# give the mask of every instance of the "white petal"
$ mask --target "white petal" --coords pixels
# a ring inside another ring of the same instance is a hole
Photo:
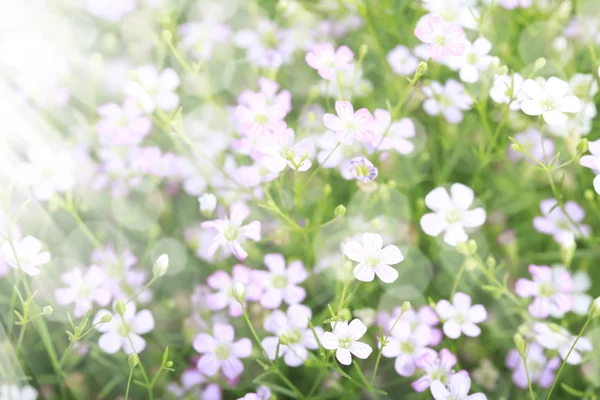
[[[330,332],[324,332],[322,339],[321,337],[321,342],[324,348],[328,350],[333,350],[338,348],[339,346],[339,342],[338,337],[334,334]]]
[[[353,340],[357,340],[361,338],[366,333],[367,329],[367,327],[361,320],[357,319],[354,319],[349,323],[348,328],[348,336]]]
[[[338,348],[336,351],[336,357],[341,364],[346,365],[350,365],[352,360],[350,351],[347,349],[342,348]]]
[[[541,115],[543,111],[542,108],[540,101],[536,100],[525,100],[527,101],[523,101],[520,105],[521,109],[525,114],[534,116]]]
[[[446,189],[442,187],[436,188],[426,195],[425,199],[425,203],[429,209],[437,212],[442,211],[446,211],[452,204],[450,197]]]
[[[375,254],[381,251],[382,247],[382,243],[383,243],[381,235],[373,233],[364,233],[362,237],[363,245],[365,249],[368,254]]]
[[[394,245],[389,245],[383,248],[379,254],[380,261],[382,264],[393,265],[403,261],[404,257],[398,247]]]
[[[451,193],[452,203],[460,209],[462,210],[466,210],[472,205],[474,198],[474,191],[470,188],[465,185],[458,183],[456,183],[451,186]]]
[[[448,224],[441,213],[429,213],[422,216],[420,223],[421,227],[426,234],[430,236],[437,236],[447,228]]]
[[[543,115],[542,113],[544,119],[547,124],[552,126],[561,125],[565,123],[568,119],[568,117],[563,113],[557,110],[552,110],[554,111],[543,112]]]
[[[354,269],[353,273],[357,280],[365,282],[370,282],[374,280],[374,277],[375,273],[373,267],[367,264],[363,263],[359,263]]]
[[[397,280],[398,276],[398,274],[397,270],[392,267],[388,265],[380,265],[375,268],[375,274],[385,283],[392,283]]]
[[[556,100],[558,110],[563,112],[576,113],[581,111],[581,101],[575,96],[566,96],[566,97]]]
[[[343,251],[344,255],[350,259],[357,262],[363,262],[366,254],[365,250],[361,244],[356,241],[351,240],[347,242],[344,246]]]
[[[368,358],[372,351],[372,349],[368,344],[361,342],[353,342],[350,348],[350,352],[359,358],[364,359]]]
[[[569,88],[568,83],[556,77],[552,77],[547,80],[544,90],[547,94],[553,98],[557,99],[563,97],[567,92]]]
[[[536,81],[529,79],[527,79],[523,84],[521,88],[522,91],[528,96],[532,99],[536,100],[541,98],[544,94],[544,90],[542,88]]]

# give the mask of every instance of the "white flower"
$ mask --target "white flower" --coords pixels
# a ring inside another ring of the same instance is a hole
[[[486,39],[482,37],[478,37],[470,46],[468,46],[466,51],[463,55],[459,75],[462,81],[469,83],[478,82],[480,73],[488,69],[492,61],[492,56],[488,55],[493,45]]]
[[[438,115],[442,113],[447,121],[452,124],[459,124],[463,119],[463,115],[462,111],[470,109],[472,102],[471,98],[465,93],[463,85],[453,79],[450,79],[442,86],[439,82],[433,81],[427,86],[423,87],[423,91],[428,98],[423,104],[424,111],[428,114],[434,116]]]
[[[568,83],[556,77],[551,77],[546,82],[543,88],[540,84],[533,80],[529,79],[524,82],[522,88],[523,92],[529,96],[530,100],[522,101],[521,108],[524,113],[528,115],[542,115],[545,121],[549,125],[558,125],[567,122],[567,116],[563,113],[575,113],[580,111],[581,107],[581,101],[575,96],[566,96],[569,89]]]
[[[28,236],[18,241],[14,241],[12,245],[7,241],[4,242],[0,248],[0,253],[5,262],[13,268],[20,269],[28,275],[31,276],[35,276],[40,274],[39,266],[46,264],[51,261],[51,254],[46,251],[42,251],[42,242],[32,236]]]
[[[478,304],[471,306],[471,297],[465,293],[457,292],[452,299],[452,304],[446,300],[439,301],[436,307],[436,311],[440,319],[444,321],[443,330],[446,336],[452,339],[456,339],[460,337],[462,333],[470,337],[477,337],[481,333],[481,329],[476,324],[483,322],[487,317],[487,313],[484,307]]]
[[[543,347],[550,350],[557,350],[561,358],[571,365],[577,365],[581,363],[582,359],[581,352],[588,352],[593,350],[592,343],[585,337],[580,337],[570,354],[569,352],[575,341],[576,336],[570,334],[566,329],[554,324],[550,325],[542,323],[537,323],[532,327],[536,335],[535,340]],[[569,355],[567,359],[567,354]]]
[[[75,163],[71,155],[67,152],[58,152],[53,148],[39,146],[31,148],[27,151],[27,155],[29,162],[22,163],[18,168],[17,173],[21,182],[25,185],[31,187],[34,197],[40,201],[46,201],[51,199],[56,193],[65,192],[75,185]]]
[[[461,371],[451,376],[447,385],[438,380],[431,383],[431,392],[435,400],[485,400],[488,398],[482,393],[468,394],[471,386],[471,379],[466,371]]]
[[[147,113],[152,113],[157,105],[165,111],[170,111],[176,108],[179,104],[179,96],[174,92],[180,84],[180,80],[176,72],[171,68],[167,68],[159,74],[156,68],[152,65],[147,65],[139,67],[135,70],[138,79],[125,82],[124,91],[126,95],[135,99],[142,110]]]
[[[105,286],[107,279],[105,272],[98,266],[92,265],[86,271],[81,268],[76,268],[62,275],[60,280],[69,287],[63,288],[56,288],[55,293],[56,303],[61,305],[74,304],[75,308],[73,314],[76,317],[83,317],[88,311],[92,309],[94,302],[103,307],[108,305],[112,297],[112,293]]]
[[[211,193],[204,193],[203,195],[198,198],[200,208],[201,212],[205,213],[206,214],[212,214],[216,208],[217,204],[217,199],[215,195]]]
[[[38,399],[38,392],[33,387],[29,386],[25,386],[21,387],[13,384],[0,384],[0,400],[34,400]]]
[[[527,99],[527,95],[520,90],[524,81],[522,76],[516,72],[511,75],[499,75],[495,77],[493,85],[489,93],[493,101],[499,104],[506,104],[510,102],[509,109],[514,111],[520,109],[520,105],[522,101]]]
[[[98,331],[104,333],[99,337],[98,346],[105,352],[111,354],[118,352],[122,348],[127,354],[143,352],[147,342],[140,335],[145,334],[153,330],[155,325],[154,319],[152,313],[148,310],[142,310],[136,313],[136,307],[135,303],[131,302],[126,305],[122,318],[118,313],[111,313],[106,310],[100,310],[97,314],[93,323]],[[111,315],[112,319],[107,323],[98,323],[107,315]]]
[[[367,344],[357,341],[367,332],[367,326],[358,319],[354,319],[350,323],[343,321],[332,322],[332,326],[333,332],[325,332],[322,339],[322,344],[325,349],[330,350],[336,350],[336,357],[341,364],[345,365],[350,365],[352,361],[352,355],[362,359],[368,358],[373,349]]]
[[[431,191],[425,198],[425,205],[434,212],[426,214],[421,218],[420,223],[422,228],[425,233],[431,236],[437,236],[441,233],[445,231],[444,240],[449,245],[454,246],[460,242],[466,242],[468,238],[465,228],[472,228],[480,226],[486,221],[486,214],[484,208],[477,208],[469,211],[474,199],[474,193],[472,189],[460,183],[454,183],[450,189],[450,195],[445,188],[439,187]]]
[[[418,66],[419,62],[417,58],[411,54],[410,50],[406,46],[398,45],[390,51],[387,55],[387,59],[388,63],[394,72],[399,75],[408,76],[412,75],[416,70]]]
[[[364,233],[362,239],[362,245],[356,241],[351,240],[346,243],[343,249],[344,254],[350,259],[359,263],[354,270],[355,277],[360,281],[369,282],[374,280],[376,274],[384,283],[393,283],[398,277],[398,272],[389,265],[400,263],[404,258],[397,246],[393,245],[389,245],[382,249],[382,236],[372,233]]]

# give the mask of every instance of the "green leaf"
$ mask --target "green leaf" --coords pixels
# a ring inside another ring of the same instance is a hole
[[[169,350],[168,346],[167,346],[164,351],[161,363],[161,366],[165,366],[168,361]]]

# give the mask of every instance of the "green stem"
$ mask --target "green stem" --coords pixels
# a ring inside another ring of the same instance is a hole
[[[592,319],[589,315],[586,321],[575,340],[571,346],[569,350],[560,367],[549,392],[546,400],[550,400],[553,391],[563,370],[570,355],[574,349],[578,341],[581,337]]]
[[[135,365],[134,367],[130,369],[126,391],[125,398],[125,400],[128,400],[129,393],[131,385],[132,378],[133,376],[133,372],[135,368]]]

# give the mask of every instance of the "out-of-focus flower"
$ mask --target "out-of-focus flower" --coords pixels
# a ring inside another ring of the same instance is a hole
[[[491,51],[492,45],[490,41],[483,37],[478,37],[473,43],[468,45],[464,54],[462,55],[461,64],[459,75],[462,81],[469,83],[473,83],[479,81],[480,73],[486,71],[489,67],[492,61],[492,57],[488,53]]]
[[[411,376],[415,373],[416,367],[416,361],[430,351],[435,356],[435,351],[427,347],[431,340],[431,328],[423,324],[416,325],[413,329],[410,322],[406,320],[403,315],[394,326],[395,320],[390,321],[386,330],[391,331],[389,341],[382,349],[382,356],[390,358],[395,358],[394,366],[397,373],[402,376]]]
[[[125,94],[135,100],[137,104],[146,113],[152,113],[158,105],[163,111],[170,111],[176,108],[179,104],[179,96],[174,92],[180,86],[180,80],[176,72],[171,68],[167,68],[159,74],[155,66],[151,65],[146,65],[137,68],[135,71],[136,79],[126,82],[124,88]]]
[[[129,296],[136,292],[144,286],[147,276],[145,272],[134,268],[138,260],[136,256],[128,249],[124,249],[121,253],[117,253],[112,245],[108,244],[105,248],[94,250],[91,257],[92,263],[100,267],[106,275],[107,282],[105,287],[109,289],[112,293],[114,298]],[[138,295],[138,301],[145,302],[151,299],[151,292],[147,290]]]
[[[321,340],[324,348],[328,350],[336,350],[336,357],[339,362],[344,365],[350,365],[352,361],[352,355],[361,359],[367,359],[373,350],[369,345],[358,340],[363,337],[367,330],[367,326],[358,319],[354,319],[349,323],[346,321],[335,321],[331,323],[333,332],[325,332]]]
[[[456,364],[457,360],[455,355],[445,348],[440,350],[439,354],[431,353],[426,353],[420,358],[416,362],[417,367],[424,371],[425,374],[411,384],[412,388],[417,392],[423,392],[431,386],[432,382],[439,381],[442,383],[447,383],[449,377],[453,372],[453,368]]]
[[[284,170],[287,165],[290,168],[301,172],[306,171],[313,165],[310,159],[314,153],[314,145],[311,139],[303,139],[294,144],[295,135],[292,129],[287,128],[264,135],[259,139],[255,149],[264,155],[260,162],[270,171],[275,172],[280,172]]]
[[[277,26],[273,21],[266,19],[262,19],[256,23],[255,30],[251,29],[243,29],[236,33],[234,38],[235,44],[239,47],[246,49],[247,53],[246,58],[252,64],[260,67],[271,68],[277,68],[290,62],[293,53],[297,48],[292,31]]]
[[[486,214],[484,208],[477,208],[469,211],[474,199],[474,193],[472,189],[460,183],[456,183],[451,186],[450,193],[443,187],[439,187],[430,192],[425,198],[425,205],[434,212],[426,214],[422,217],[420,223],[423,231],[430,236],[437,236],[444,231],[444,241],[449,245],[454,246],[460,242],[465,242],[469,238],[464,228],[472,228],[480,226],[485,222]]]
[[[90,14],[107,20],[114,23],[121,21],[125,16],[136,9],[136,0],[86,0],[85,4],[86,8]]]
[[[55,194],[65,192],[73,187],[75,183],[75,163],[70,153],[61,151],[58,152],[48,147],[32,147],[27,151],[27,155],[29,162],[22,163],[18,168],[17,173],[22,184],[31,187],[33,194],[38,201],[49,201]]]
[[[436,346],[443,340],[443,335],[440,329],[436,327],[440,322],[436,313],[430,306],[423,306],[416,311],[412,309],[402,312],[401,306],[399,306],[394,308],[393,313],[382,312],[377,315],[376,325],[381,326],[384,332],[388,333],[392,325],[391,323],[397,319],[401,315],[401,320],[409,324],[412,331],[414,331],[420,324],[429,327],[430,335],[429,333],[430,340],[428,344],[430,346]]]
[[[335,106],[337,115],[329,114],[325,114],[323,118],[325,126],[335,132],[337,140],[344,145],[351,145],[355,139],[361,142],[370,142],[374,136],[374,119],[370,112],[365,108],[361,108],[355,112],[351,103],[347,101],[341,101],[337,100]]]
[[[201,333],[194,339],[193,344],[195,350],[204,355],[198,360],[197,367],[202,373],[208,376],[214,376],[220,369],[228,379],[233,379],[239,376],[245,368],[239,358],[245,358],[250,356],[252,351],[252,343],[250,339],[244,338],[234,341],[235,330],[231,325],[218,323],[213,326],[213,335],[205,333]]]
[[[591,154],[582,156],[579,161],[581,165],[587,168],[591,169],[597,174],[593,181],[593,185],[596,193],[600,194],[600,139],[588,142],[588,148]]]
[[[416,71],[419,61],[410,51],[406,46],[398,45],[391,50],[387,55],[387,59],[388,63],[392,69],[396,74],[404,76],[408,76],[412,75]]]
[[[94,319],[95,329],[102,333],[98,342],[99,347],[106,353],[113,354],[118,352],[122,347],[126,354],[139,353],[145,349],[146,342],[140,335],[148,333],[154,329],[155,323],[152,313],[148,310],[142,310],[136,313],[136,306],[134,302],[130,302],[126,305],[122,316],[117,312],[111,313],[106,310],[100,310]],[[107,315],[112,316],[111,322],[103,323],[99,322]]]
[[[367,143],[367,147],[370,152],[377,150],[385,151],[388,150],[395,150],[402,155],[406,155],[412,153],[415,147],[413,143],[409,139],[414,137],[416,133],[415,126],[412,120],[408,118],[404,118],[398,121],[392,122],[390,112],[383,109],[377,109],[374,111],[375,123],[375,136],[371,143]]]
[[[533,0],[500,0],[499,3],[503,8],[511,10],[518,7],[523,8],[528,8],[532,6],[533,2]]]
[[[19,386],[14,384],[9,384],[5,383],[0,385],[0,399],[5,400],[9,400],[13,399],[17,400],[38,400],[38,391],[31,386],[27,385],[23,386]]]
[[[269,336],[262,340],[262,345],[270,358],[274,361],[279,345],[279,355],[283,357],[285,364],[292,367],[296,367],[302,365],[308,356],[307,349],[318,349],[318,344],[312,331],[308,326],[312,315],[311,309],[301,304],[290,305],[286,313],[276,309],[265,321],[264,325],[265,331],[275,334],[275,336]],[[322,337],[322,329],[319,328]]]
[[[283,301],[290,305],[299,303],[305,299],[306,291],[299,284],[305,281],[307,277],[307,273],[305,268],[301,261],[297,260],[290,263],[286,269],[286,264],[284,256],[280,254],[268,254],[264,256],[264,263],[269,271],[261,271],[255,270],[256,280],[262,283],[265,290],[260,299],[260,303],[264,308],[274,309],[279,307]]]
[[[204,193],[198,199],[201,212],[202,212],[209,215],[213,213],[216,208],[217,204],[217,199],[215,195],[211,193]]]
[[[414,32],[418,39],[429,45],[429,54],[434,60],[438,60],[447,55],[456,56],[460,56],[465,52],[466,46],[466,41],[464,32],[458,23],[446,23],[443,18],[433,15],[426,15],[418,22]]]
[[[567,330],[554,324],[535,323],[533,327],[535,335],[535,340],[543,347],[550,350],[557,350],[561,358],[571,365],[577,365],[581,363],[582,359],[582,353],[586,353],[592,351],[592,344],[588,338],[584,337],[580,337],[572,351],[568,353],[576,340],[576,335],[571,335]],[[567,360],[567,354],[569,355]]]
[[[440,319],[443,323],[443,330],[445,335],[452,339],[457,339],[463,334],[470,337],[476,337],[480,335],[481,329],[476,325],[486,320],[487,313],[483,305],[478,304],[472,305],[470,296],[464,293],[456,292],[452,299],[452,304],[446,300],[442,300],[438,302],[435,309]]]
[[[348,258],[359,263],[354,269],[354,276],[360,281],[368,282],[373,281],[376,274],[384,283],[393,283],[398,277],[398,272],[390,266],[401,262],[404,258],[398,247],[394,245],[388,245],[383,249],[383,239],[379,234],[371,233],[364,233],[362,237],[362,245],[356,241],[350,240],[344,245],[343,252]]]
[[[201,224],[202,228],[215,231],[217,232],[208,251],[210,257],[216,252],[219,247],[225,247],[240,260],[244,260],[248,254],[242,247],[242,243],[248,239],[254,241],[259,241],[261,238],[261,225],[260,221],[255,220],[246,225],[241,226],[245,219],[250,215],[250,211],[244,203],[238,202],[231,205],[229,217],[224,218],[211,221],[206,221]]]
[[[557,125],[565,123],[568,119],[566,113],[578,113],[581,109],[581,101],[575,96],[567,96],[569,86],[567,82],[555,77],[551,77],[545,83],[543,87],[536,81],[528,79],[523,83],[522,90],[530,99],[526,100],[521,103],[521,109],[525,114],[536,116],[541,114],[548,125]]]
[[[578,204],[572,201],[566,202],[564,206],[567,216],[557,204],[557,199],[545,199],[540,204],[540,208],[542,215],[534,218],[533,225],[537,231],[545,234],[552,235],[554,239],[557,243],[562,243],[567,233],[573,234],[577,238],[583,236],[588,238],[591,228],[587,225],[581,223],[585,217],[585,212]]]
[[[76,317],[81,317],[91,310],[94,302],[100,306],[105,307],[109,304],[112,298],[112,293],[105,287],[107,278],[103,270],[99,266],[92,265],[86,270],[80,268],[76,268],[68,272],[61,275],[61,281],[67,285],[67,288],[59,288],[55,290],[55,294],[56,302],[61,305],[74,304],[75,308],[73,314]]]
[[[245,104],[238,105],[235,111],[235,115],[239,123],[239,128],[241,133],[249,136],[253,141],[266,133],[276,131],[280,129],[284,129],[286,125],[283,119],[287,112],[279,103],[269,104],[265,95],[261,93],[252,93],[245,96]]]
[[[529,271],[533,279],[532,281],[522,278],[517,281],[515,287],[515,292],[522,297],[534,297],[534,301],[529,306],[529,313],[536,318],[547,318],[555,309],[561,313],[565,313],[571,310],[573,306],[574,300],[572,293],[574,290],[574,284],[570,274],[565,270],[553,270],[547,266],[529,265]]]
[[[144,115],[133,99],[129,98],[124,101],[122,107],[115,103],[109,103],[102,105],[98,108],[98,113],[101,118],[97,123],[96,128],[98,135],[98,140],[101,145],[108,146],[134,146],[139,144],[150,131],[152,127],[152,123],[150,119]]]
[[[237,399],[240,400],[269,400],[271,397],[271,391],[268,387],[264,386],[259,386],[257,389],[256,393],[247,393],[244,397]]]
[[[494,78],[494,82],[492,87],[490,90],[490,96],[495,103],[502,104],[507,104],[510,102],[509,107],[512,111],[521,109],[520,108],[521,101],[526,100],[527,96],[521,89],[524,80],[521,75],[516,72],[510,75],[499,75]]]
[[[431,392],[435,400],[485,400],[488,398],[482,393],[468,394],[471,386],[471,379],[466,371],[461,371],[451,376],[447,384],[445,384],[438,380],[431,382]]]
[[[477,369],[473,370],[472,375],[473,379],[476,383],[484,388],[489,391],[494,391],[496,388],[499,380],[500,374],[498,370],[494,365],[489,359],[485,358],[481,362]]]
[[[352,68],[354,64],[351,64],[354,54],[347,46],[340,46],[336,51],[331,43],[324,43],[313,46],[312,50],[306,54],[306,61],[308,65],[314,69],[316,69],[321,77],[326,80],[335,80],[338,71]]]
[[[224,271],[217,271],[210,275],[207,280],[208,287],[218,291],[208,295],[205,300],[206,303],[211,310],[220,310],[228,306],[230,316],[235,317],[242,315],[243,311],[241,305],[234,297],[233,289],[236,283],[242,283],[246,290],[246,299],[252,301],[259,301],[261,293],[261,287],[253,278],[253,271],[248,267],[238,264],[233,267],[231,277]]]
[[[377,177],[378,171],[376,167],[367,159],[364,157],[356,157],[349,160],[345,161],[341,168],[341,173],[345,180],[351,180],[355,179],[364,182],[368,182],[373,180]]]
[[[524,132],[519,133],[514,136],[514,139],[530,154],[537,159],[545,163],[549,163],[554,157],[554,141],[548,138],[544,138],[542,143],[542,138],[539,131],[533,128],[530,128]],[[517,152],[509,148],[508,152],[511,159],[523,159],[529,163],[536,164],[536,162],[521,152]]]
[[[506,359],[506,366],[513,370],[512,379],[516,386],[522,389],[528,389],[528,378],[532,384],[537,383],[543,388],[547,388],[551,386],[555,378],[555,372],[560,365],[560,359],[557,357],[547,358],[542,347],[537,342],[533,342],[528,345],[524,363],[523,357],[517,349],[510,350]]]
[[[51,254],[47,251],[42,251],[42,242],[32,236],[27,236],[21,239],[13,238],[13,244],[5,240],[0,249],[0,253],[7,264],[13,268],[20,269],[29,276],[35,276],[40,274],[40,270],[38,267],[48,263],[51,259]]]
[[[190,53],[196,60],[208,60],[211,58],[215,45],[219,45],[227,41],[231,35],[231,29],[228,25],[216,23],[209,18],[205,18],[203,21],[196,23],[189,23],[183,24],[178,27],[178,31],[181,36],[181,40],[180,45],[182,50]]]
[[[465,93],[463,85],[453,79],[450,79],[442,86],[439,82],[433,81],[428,85],[423,87],[423,91],[428,98],[423,102],[423,107],[426,113],[430,115],[438,115],[442,113],[447,121],[452,124],[459,124],[463,119],[463,115],[462,111],[470,109],[472,102],[471,98]]]

